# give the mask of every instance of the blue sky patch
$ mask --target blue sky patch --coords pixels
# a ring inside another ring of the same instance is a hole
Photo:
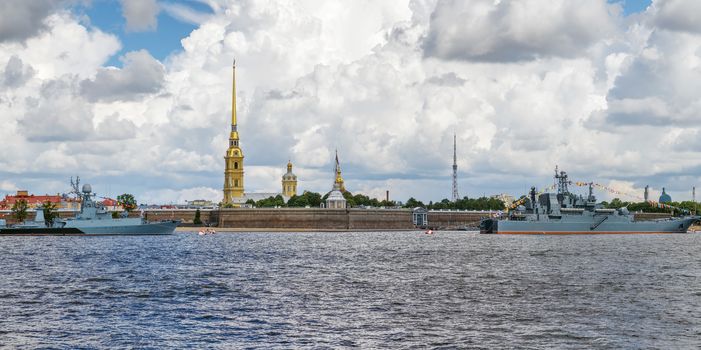
[[[121,3],[117,0],[93,0],[88,6],[77,5],[74,9],[76,14],[87,16],[89,24],[105,32],[117,35],[122,43],[122,50],[110,58],[106,65],[121,67],[123,63],[118,59],[127,52],[144,49],[161,62],[170,54],[182,49],[180,40],[187,37],[198,25],[181,21],[172,17],[162,10],[157,17],[157,30],[137,32],[126,30],[126,21],[122,14]],[[207,6],[195,1],[170,1],[171,4],[182,4],[201,12],[212,12]]]
[[[620,3],[623,5],[624,13],[627,16],[634,13],[642,12],[651,4],[651,0],[609,0],[610,3]]]

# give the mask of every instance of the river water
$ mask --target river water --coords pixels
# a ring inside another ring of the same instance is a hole
[[[243,233],[200,236],[194,233],[178,233],[172,236],[130,237],[0,237],[0,346],[26,348],[348,348],[595,348],[701,348],[701,234],[664,235],[534,236],[499,236],[462,232],[439,232],[431,236],[418,232],[374,232],[370,233]]]

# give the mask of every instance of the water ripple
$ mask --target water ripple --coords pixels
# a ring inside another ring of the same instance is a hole
[[[405,349],[502,348],[697,348],[701,346],[701,235],[591,236],[483,236],[472,233],[439,233],[435,234],[370,232],[366,233],[250,233],[204,236],[188,232],[167,237],[0,237],[0,262],[3,269],[0,285],[0,347],[73,349],[78,348],[397,348]]]

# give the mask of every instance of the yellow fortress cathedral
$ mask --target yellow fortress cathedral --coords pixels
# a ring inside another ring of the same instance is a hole
[[[232,105],[232,113],[231,130],[229,140],[229,146],[226,152],[225,159],[225,170],[224,193],[223,203],[236,205],[241,202],[234,199],[244,198],[244,163],[243,165],[244,156],[239,143],[239,135],[237,129],[236,100],[236,68],[234,59],[233,68]]]
[[[229,138],[229,144],[225,156],[224,186],[223,190],[224,194],[222,205],[237,207],[246,206],[248,201],[253,200],[254,202],[271,197],[282,195],[285,201],[297,194],[297,177],[292,171],[292,163],[288,162],[287,167],[287,171],[282,178],[282,193],[245,193],[244,188],[244,156],[240,144],[239,134],[237,130],[236,97],[236,68],[234,59],[233,69],[231,131]]]

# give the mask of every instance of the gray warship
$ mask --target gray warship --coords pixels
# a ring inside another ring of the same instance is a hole
[[[557,168],[554,175],[557,182],[557,192],[537,194],[536,189],[532,187],[528,197],[514,210],[505,217],[490,218],[484,219],[480,222],[480,233],[487,234],[613,234],[636,233],[686,233],[689,227],[701,217],[693,216],[645,221],[635,221],[634,216],[625,207],[617,209],[608,209],[597,203],[590,184],[587,198],[570,193],[568,189],[569,181],[566,172],[562,171],[558,173]]]
[[[47,224],[44,219],[43,210],[37,209],[35,220],[5,228],[0,228],[0,235],[131,235],[168,235],[173,233],[180,221],[174,220],[167,220],[155,222],[148,222],[143,218],[113,218],[111,213],[100,203],[94,200],[95,195],[90,185],[86,184],[82,186],[82,191],[78,192],[79,184],[79,179],[75,183],[71,182],[73,193],[80,197],[82,203],[80,212],[73,218],[62,219],[58,218]]]

